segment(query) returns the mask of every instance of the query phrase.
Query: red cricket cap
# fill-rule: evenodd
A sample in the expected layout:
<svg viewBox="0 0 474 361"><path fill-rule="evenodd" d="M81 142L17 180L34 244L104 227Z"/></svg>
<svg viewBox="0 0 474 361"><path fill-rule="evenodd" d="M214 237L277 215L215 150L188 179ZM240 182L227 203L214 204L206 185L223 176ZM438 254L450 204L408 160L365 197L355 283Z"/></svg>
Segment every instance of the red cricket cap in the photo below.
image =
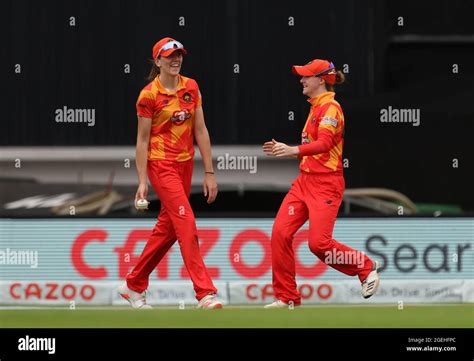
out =
<svg viewBox="0 0 474 361"><path fill-rule="evenodd" d="M336 71L335 67L333 63L326 60L318 59L314 59L305 65L301 66L296 65L292 67L292 71L295 75L306 76L316 76L321 78L325 80L329 84L334 85L336 78Z"/></svg>
<svg viewBox="0 0 474 361"><path fill-rule="evenodd" d="M157 42L153 47L152 54L154 60L160 56L168 57L177 50L181 50L183 54L188 54L183 45L183 44L170 37L165 37Z"/></svg>

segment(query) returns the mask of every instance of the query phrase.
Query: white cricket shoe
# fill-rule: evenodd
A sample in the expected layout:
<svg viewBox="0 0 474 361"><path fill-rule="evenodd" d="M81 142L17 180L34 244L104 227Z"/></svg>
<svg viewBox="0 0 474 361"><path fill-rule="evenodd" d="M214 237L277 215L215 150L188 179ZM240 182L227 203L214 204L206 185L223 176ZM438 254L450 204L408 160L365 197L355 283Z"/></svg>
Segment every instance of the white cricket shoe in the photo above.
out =
<svg viewBox="0 0 474 361"><path fill-rule="evenodd" d="M264 308L267 309L274 309L289 308L289 305L284 302L280 300L277 300L273 302L273 303L265 305Z"/></svg>
<svg viewBox="0 0 474 361"><path fill-rule="evenodd" d="M199 301L197 306L195 307L198 309L222 309L223 307L222 303L219 301L214 293L211 293L203 298Z"/></svg>
<svg viewBox="0 0 474 361"><path fill-rule="evenodd" d="M374 264L372 270L369 274L367 278L361 283L362 290L361 292L363 297L367 299L368 298L375 294L378 288L380 282L380 278L378 270L380 266L380 264L378 261L374 261Z"/></svg>
<svg viewBox="0 0 474 361"><path fill-rule="evenodd" d="M128 301L133 308L138 309L152 309L151 305L146 304L146 292L139 293L129 289L126 283L125 283L118 287L117 291L121 297Z"/></svg>

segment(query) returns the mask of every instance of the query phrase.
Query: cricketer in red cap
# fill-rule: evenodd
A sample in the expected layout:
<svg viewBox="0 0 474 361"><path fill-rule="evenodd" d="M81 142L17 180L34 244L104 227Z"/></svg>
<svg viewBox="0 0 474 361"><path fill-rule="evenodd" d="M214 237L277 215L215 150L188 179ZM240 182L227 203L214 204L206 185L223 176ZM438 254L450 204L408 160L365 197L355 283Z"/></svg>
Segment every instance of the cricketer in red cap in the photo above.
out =
<svg viewBox="0 0 474 361"><path fill-rule="evenodd" d="M334 85L344 82L344 74L336 70L334 64L326 60L315 59L305 65L292 67L293 73L301 76L300 82L311 106L305 125L301 133L301 145L291 146L273 139L264 143L263 150L268 156L300 158L300 174L293 182L291 188L284 199L277 214L272 230L271 240L272 260L272 284L276 300L264 308L286 308L300 305L302 297L298 289L295 277L295 259L292 245L296 232L309 220L310 225L307 237L309 248L314 255L320 259L323 272L329 266L349 276L358 276L362 288L361 293L364 298L368 298L375 294L380 281L378 273L379 263L366 255L339 242L333 238L333 229L342 200L345 186L342 161L345 119L341 105L335 99ZM339 262L331 256L335 255L358 254L359 258Z"/></svg>

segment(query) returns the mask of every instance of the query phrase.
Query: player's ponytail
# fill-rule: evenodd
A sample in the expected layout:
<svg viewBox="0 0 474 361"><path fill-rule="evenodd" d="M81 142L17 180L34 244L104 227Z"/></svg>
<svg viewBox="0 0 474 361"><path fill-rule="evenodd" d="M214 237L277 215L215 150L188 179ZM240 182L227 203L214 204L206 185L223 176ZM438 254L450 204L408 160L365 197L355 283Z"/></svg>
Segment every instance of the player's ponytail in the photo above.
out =
<svg viewBox="0 0 474 361"><path fill-rule="evenodd" d="M147 78L145 79L150 82L154 80L160 73L160 68L156 65L155 61L151 60L152 66L152 67Z"/></svg>
<svg viewBox="0 0 474 361"><path fill-rule="evenodd" d="M339 70L336 72L335 80L335 84L341 84L345 82L345 76L343 72ZM334 91L334 85L330 85L332 84L325 83L326 89L328 91Z"/></svg>
<svg viewBox="0 0 474 361"><path fill-rule="evenodd" d="M339 69L336 73L336 77L335 84L340 84L344 83L345 79L345 77L344 73L342 73Z"/></svg>

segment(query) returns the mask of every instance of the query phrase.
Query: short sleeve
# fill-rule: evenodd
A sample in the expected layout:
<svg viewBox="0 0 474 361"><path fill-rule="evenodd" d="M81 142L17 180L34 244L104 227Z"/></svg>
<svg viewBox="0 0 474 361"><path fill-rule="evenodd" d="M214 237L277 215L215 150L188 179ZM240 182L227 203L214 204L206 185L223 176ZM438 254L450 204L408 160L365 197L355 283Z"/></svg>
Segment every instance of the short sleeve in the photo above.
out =
<svg viewBox="0 0 474 361"><path fill-rule="evenodd" d="M196 108L201 107L202 107L202 95L199 89L199 86L197 89L197 93Z"/></svg>
<svg viewBox="0 0 474 361"><path fill-rule="evenodd" d="M194 85L195 97L196 101L195 102L195 108L198 108L202 106L202 94L201 94L199 86L196 81L194 81Z"/></svg>
<svg viewBox="0 0 474 361"><path fill-rule="evenodd" d="M137 114L138 116L151 119L153 117L155 104L155 99L154 95L151 91L147 90L142 90L139 96L136 104Z"/></svg>

